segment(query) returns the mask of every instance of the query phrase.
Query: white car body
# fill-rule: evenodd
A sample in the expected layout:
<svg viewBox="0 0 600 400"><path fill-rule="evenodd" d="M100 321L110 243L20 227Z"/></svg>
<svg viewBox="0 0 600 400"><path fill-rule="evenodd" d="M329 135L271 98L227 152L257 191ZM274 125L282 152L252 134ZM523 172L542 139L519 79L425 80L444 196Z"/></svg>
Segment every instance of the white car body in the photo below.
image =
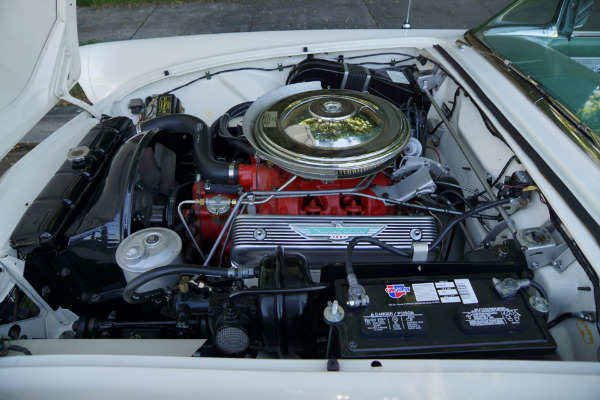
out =
<svg viewBox="0 0 600 400"><path fill-rule="evenodd" d="M93 398L119 397L162 398L176 394L202 397L293 398L463 399L468 398L595 399L600 392L600 365L597 360L600 337L593 323L589 323L591 338L585 338L573 319L551 331L559 346L553 360L486 360L380 359L381 367L371 363L375 359L339 360L340 372L327 372L327 360L291 360L188 357L201 345L202 340L107 340L59 339L62 333L69 331L77 316L69 310L43 308L44 323L37 319L21 327L39 340L18 340L35 355L0 357L0 395L3 399L80 397ZM600 223L600 168L514 85L473 48L458 43L464 32L441 30L343 30L240 33L142 40L92 45L81 48L81 73L78 80L93 103L91 113L134 117L127 107L130 99L167 91L205 74L245 66L269 68L301 62L308 54L332 57L388 52L422 53L435 60L461 85L496 127L505 142L488 134L476 108L465 98L452 122L486 172L496 177L511 154L516 155L596 272L600 275L600 248L597 238L519 144L512 137L456 69L444 59L436 44L454 58L571 192L596 223ZM2 176L0 184L0 294L3 299L16 282L41 307L45 299L23 280L24 262L10 244L10 237L21 217L65 159L67 150L74 147L98 121L86 111L52 134ZM79 54L73 43L74 4L59 0L52 36L58 37L58 45L49 39L23 91L0 110L2 152L6 153L77 79ZM285 84L287 72L244 72L218 75L177 92L188 114L196 115L210 124L234 104L253 100ZM593 292L576 290L590 282L576 259L561 274L549 266L536 270L536 280L546 288L552 306L550 318L568 311L595 309ZM545 208L535 193L528 208L512 215L517 229L541 226L548 220ZM438 150L443 161L455 169L464 159L447 131ZM447 78L433 96L441 102L451 99L456 86ZM487 234L475 223L466 225L477 242ZM464 173L465 186L479 187L473 173ZM5 336L9 327L0 325L0 333ZM50 68L50 60L60 67Z"/></svg>

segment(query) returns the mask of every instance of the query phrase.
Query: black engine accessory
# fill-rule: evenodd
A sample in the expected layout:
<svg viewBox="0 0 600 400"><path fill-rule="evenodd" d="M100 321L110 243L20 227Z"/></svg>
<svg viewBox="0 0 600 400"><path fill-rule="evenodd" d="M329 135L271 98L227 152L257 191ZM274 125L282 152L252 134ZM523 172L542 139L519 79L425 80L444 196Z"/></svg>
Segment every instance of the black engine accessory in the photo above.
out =
<svg viewBox="0 0 600 400"><path fill-rule="evenodd" d="M10 241L12 246L27 254L40 247L53 248L59 245L64 238L64 234L68 227L104 177L104 173L114 154L123 141L124 137L133 133L133 124L129 118L119 117L104 120L93 128L80 143L77 147L70 150L67 155L67 159L30 206L12 233Z"/></svg>
<svg viewBox="0 0 600 400"><path fill-rule="evenodd" d="M416 67L412 65L405 65L380 69L371 69L359 65L320 59L308 58L295 66L290 73L287 80L286 84L315 81L319 81L324 89L344 89L367 92L387 100L398 107L407 102L411 99L420 108L429 106L429 101L422 93L413 76Z"/></svg>
<svg viewBox="0 0 600 400"><path fill-rule="evenodd" d="M219 183L237 183L238 177L238 169L236 164L230 164L216 161L213 152L213 140L206 123L197 117L185 114L175 114L156 118L140 123L137 130L144 131L156 128L170 132L181 132L193 135L193 149L196 168L204 179Z"/></svg>
<svg viewBox="0 0 600 400"><path fill-rule="evenodd" d="M313 332L316 323L314 310L318 293L330 287L330 285L313 285L303 256L296 254L286 254L280 246L274 253L265 257L260 263L259 288L241 289L240 281L231 286L220 286L214 285L209 288L205 286L192 292L185 289L175 297L173 306L177 311L179 321L184 320L190 316L207 314L211 336L211 342L207 347L213 346L219 353L227 355L240 355L252 348L260 348L267 352L277 353L282 359L292 352L306 352L313 355L316 342Z"/></svg>
<svg viewBox="0 0 600 400"><path fill-rule="evenodd" d="M278 294L261 294L259 300L262 337L266 351L278 352L281 358L290 352L303 350L310 346L311 329L313 322L314 293L304 292L300 290L311 286L310 275L304 257L299 254L285 254L283 247L278 247L273 254L264 258L261 264L259 285L261 289L289 289L291 293L286 295ZM298 293L293 293L294 289L300 289Z"/></svg>

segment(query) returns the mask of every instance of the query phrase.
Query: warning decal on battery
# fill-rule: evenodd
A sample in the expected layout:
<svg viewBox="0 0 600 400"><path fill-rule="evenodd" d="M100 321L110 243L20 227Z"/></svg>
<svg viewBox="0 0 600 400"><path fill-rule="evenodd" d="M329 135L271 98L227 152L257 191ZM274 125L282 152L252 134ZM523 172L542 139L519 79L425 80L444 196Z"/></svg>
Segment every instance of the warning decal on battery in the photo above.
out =
<svg viewBox="0 0 600 400"><path fill-rule="evenodd" d="M385 291L390 299L395 299L387 304L392 307L414 305L439 304L461 303L466 305L469 304L477 304L478 300L474 290L469 279L456 279L454 280L407 284L386 284Z"/></svg>
<svg viewBox="0 0 600 400"><path fill-rule="evenodd" d="M425 334L427 330L427 325L425 317L421 311L409 311L387 312L376 312L363 315L363 327L364 331L367 335L392 334L412 335L417 334Z"/></svg>
<svg viewBox="0 0 600 400"><path fill-rule="evenodd" d="M476 296L472 286L469 279L455 279L454 281L459 294L462 299L463 304L475 304L479 302Z"/></svg>
<svg viewBox="0 0 600 400"><path fill-rule="evenodd" d="M417 302L421 302L438 301L439 299L434 283L421 283L419 284L414 284L412 285L415 296Z"/></svg>
<svg viewBox="0 0 600 400"><path fill-rule="evenodd" d="M488 330L491 328L496 328L500 329L509 328L520 327L522 320L521 310L504 307L487 307L483 308L473 308L468 311L462 311L462 321L463 327L469 330L476 329L481 329Z"/></svg>

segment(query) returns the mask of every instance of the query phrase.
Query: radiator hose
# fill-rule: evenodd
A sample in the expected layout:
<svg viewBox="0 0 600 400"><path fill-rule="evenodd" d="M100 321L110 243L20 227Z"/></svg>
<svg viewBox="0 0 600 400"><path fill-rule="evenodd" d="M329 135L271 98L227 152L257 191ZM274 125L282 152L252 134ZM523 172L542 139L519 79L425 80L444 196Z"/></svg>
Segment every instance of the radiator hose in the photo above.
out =
<svg viewBox="0 0 600 400"><path fill-rule="evenodd" d="M158 117L138 124L138 132L145 131L157 128L172 133L177 133L179 132L191 134L193 138L193 151L196 170L201 175L202 179L217 183L228 184L237 184L239 180L238 169L237 165L217 161L214 157L213 152L213 140L209 131L207 124L200 119L194 116L185 114L175 114L171 115Z"/></svg>

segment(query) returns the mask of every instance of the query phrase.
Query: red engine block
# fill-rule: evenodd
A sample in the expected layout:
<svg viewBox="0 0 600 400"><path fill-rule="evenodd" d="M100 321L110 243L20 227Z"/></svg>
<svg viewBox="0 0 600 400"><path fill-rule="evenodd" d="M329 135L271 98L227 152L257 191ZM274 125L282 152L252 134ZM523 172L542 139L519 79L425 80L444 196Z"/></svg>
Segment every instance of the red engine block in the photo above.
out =
<svg viewBox="0 0 600 400"><path fill-rule="evenodd" d="M266 203L256 205L257 214L282 215L317 215L354 216L376 216L393 215L397 212L397 208L393 206L386 206L382 201L349 194L347 195L336 195L284 198L275 198ZM293 175L275 166L264 163L259 164L239 165L239 184L247 191L275 191L291 179ZM360 183L361 179L344 179L329 183L316 180L306 180L298 178L282 191L313 191L331 189L347 189L355 187ZM205 206L197 205L194 210L196 215L196 220L199 221L200 235L204 242L208 241L212 242L216 240L222 226L213 219ZM207 194L204 190L204 181L193 184L194 200L205 199L218 195L213 193ZM391 184L390 179L380 172L375 177L371 184L383 186ZM370 189L364 189L361 193L375 195ZM237 196L224 195L230 198L237 198Z"/></svg>

